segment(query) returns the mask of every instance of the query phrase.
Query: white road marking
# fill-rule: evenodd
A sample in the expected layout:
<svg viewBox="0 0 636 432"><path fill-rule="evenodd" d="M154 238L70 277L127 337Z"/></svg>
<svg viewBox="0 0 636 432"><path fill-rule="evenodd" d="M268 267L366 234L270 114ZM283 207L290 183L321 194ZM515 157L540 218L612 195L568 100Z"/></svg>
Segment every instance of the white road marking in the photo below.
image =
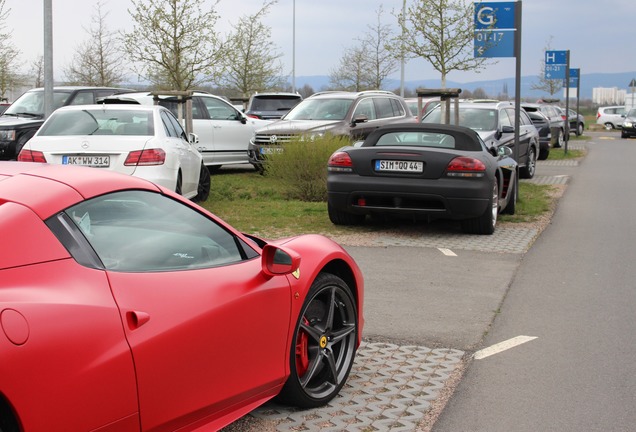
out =
<svg viewBox="0 0 636 432"><path fill-rule="evenodd" d="M444 254L444 255L449 256L457 256L452 250L445 248L438 248L438 250Z"/></svg>
<svg viewBox="0 0 636 432"><path fill-rule="evenodd" d="M504 341L483 349L476 352L473 357L478 360L482 359L515 347L533 340L538 337L526 336L517 336L517 337Z"/></svg>

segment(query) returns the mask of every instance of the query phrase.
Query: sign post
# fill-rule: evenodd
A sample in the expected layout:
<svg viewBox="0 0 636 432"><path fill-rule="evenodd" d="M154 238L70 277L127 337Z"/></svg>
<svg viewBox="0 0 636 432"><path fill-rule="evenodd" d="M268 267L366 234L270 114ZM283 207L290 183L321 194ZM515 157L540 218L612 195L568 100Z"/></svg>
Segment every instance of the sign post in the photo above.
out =
<svg viewBox="0 0 636 432"><path fill-rule="evenodd" d="M564 80L568 84L570 80L570 54L569 50L561 51L557 51L547 50L545 53L545 79L557 79ZM569 137L569 85L566 85L566 104L565 123L564 127L565 133L565 144L564 153L567 154Z"/></svg>

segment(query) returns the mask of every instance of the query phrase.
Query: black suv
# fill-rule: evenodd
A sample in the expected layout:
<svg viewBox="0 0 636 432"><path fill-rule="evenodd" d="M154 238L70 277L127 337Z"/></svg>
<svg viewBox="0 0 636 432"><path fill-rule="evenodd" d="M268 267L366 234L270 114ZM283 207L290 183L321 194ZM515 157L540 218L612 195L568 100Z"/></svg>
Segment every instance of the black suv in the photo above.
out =
<svg viewBox="0 0 636 432"><path fill-rule="evenodd" d="M44 121L44 88L37 88L28 91L19 97L0 117L0 160L14 160L24 145L37 131ZM53 110L68 105L75 105L94 104L97 98L108 96L116 93L132 91L127 89L104 87L69 87L62 86L53 88Z"/></svg>
<svg viewBox="0 0 636 432"><path fill-rule="evenodd" d="M296 105L303 100L302 96L297 93L271 92L273 93L257 93L252 96L244 113L249 117L267 120L276 120L281 118L291 110Z"/></svg>
<svg viewBox="0 0 636 432"><path fill-rule="evenodd" d="M412 115L404 99L388 91L372 90L374 91L352 92L329 91L317 93L303 100L281 119L261 129L257 130L248 148L248 155L251 163L259 170L264 155L269 154L277 150L275 145L287 142L299 135L311 137L321 136L327 133L337 136L348 136L352 141L365 139L374 129L384 125L402 122L415 123L416 119Z"/></svg>
<svg viewBox="0 0 636 432"><path fill-rule="evenodd" d="M541 112L548 120L550 124L550 140L553 147L558 148L564 146L565 138L565 121L559 108L546 103L522 103L521 105L524 110L529 113L537 111Z"/></svg>

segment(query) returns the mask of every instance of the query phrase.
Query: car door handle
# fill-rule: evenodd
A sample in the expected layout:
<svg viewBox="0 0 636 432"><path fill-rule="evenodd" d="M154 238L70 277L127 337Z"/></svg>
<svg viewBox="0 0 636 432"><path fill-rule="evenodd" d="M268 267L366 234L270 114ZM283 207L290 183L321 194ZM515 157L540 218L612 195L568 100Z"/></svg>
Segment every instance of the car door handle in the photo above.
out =
<svg viewBox="0 0 636 432"><path fill-rule="evenodd" d="M130 330L134 330L142 326L147 323L150 319L150 314L140 311L128 311L126 314L126 320L130 329Z"/></svg>

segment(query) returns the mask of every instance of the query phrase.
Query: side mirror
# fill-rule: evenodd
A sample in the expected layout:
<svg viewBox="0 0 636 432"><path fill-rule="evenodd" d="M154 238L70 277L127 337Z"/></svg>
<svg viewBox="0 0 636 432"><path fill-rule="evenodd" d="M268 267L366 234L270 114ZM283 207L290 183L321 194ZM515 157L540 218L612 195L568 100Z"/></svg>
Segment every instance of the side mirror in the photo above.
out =
<svg viewBox="0 0 636 432"><path fill-rule="evenodd" d="M296 252L288 249L268 244L263 247L261 260L263 273L270 277L278 275L284 275L293 273L299 269L301 257Z"/></svg>
<svg viewBox="0 0 636 432"><path fill-rule="evenodd" d="M247 122L247 117L244 115L240 113L239 114L239 119L242 124L246 124Z"/></svg>
<svg viewBox="0 0 636 432"><path fill-rule="evenodd" d="M198 144L199 142L199 137L197 134L193 133L189 133L188 138L189 143L194 144Z"/></svg>
<svg viewBox="0 0 636 432"><path fill-rule="evenodd" d="M502 129L502 134L513 133L514 133L514 127L510 126L503 126Z"/></svg>
<svg viewBox="0 0 636 432"><path fill-rule="evenodd" d="M367 115L359 115L355 117L354 117L351 124L354 126L357 124L361 123L365 123L369 120Z"/></svg>
<svg viewBox="0 0 636 432"><path fill-rule="evenodd" d="M503 145L505 146L502 146L498 147L497 152L497 156L504 157L512 157L513 153L513 151L510 147Z"/></svg>

